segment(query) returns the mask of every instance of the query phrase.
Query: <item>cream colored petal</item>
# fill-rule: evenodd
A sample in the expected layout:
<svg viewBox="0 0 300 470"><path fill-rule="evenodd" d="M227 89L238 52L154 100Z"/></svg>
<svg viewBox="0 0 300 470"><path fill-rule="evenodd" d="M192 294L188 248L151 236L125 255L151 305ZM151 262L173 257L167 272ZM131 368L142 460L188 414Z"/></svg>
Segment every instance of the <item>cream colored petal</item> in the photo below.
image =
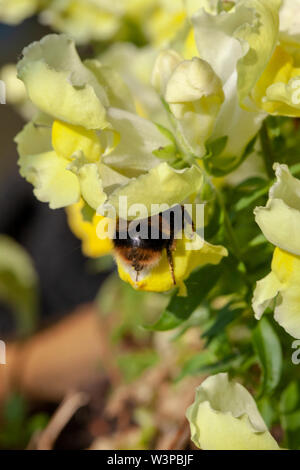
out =
<svg viewBox="0 0 300 470"><path fill-rule="evenodd" d="M121 77L115 70L110 67L106 65L101 64L98 60L86 60L84 64L96 77L98 81L106 92L109 102L110 106L114 108L120 108L131 112L135 112L135 106L132 94L128 87L125 83Z"/></svg>
<svg viewBox="0 0 300 470"><path fill-rule="evenodd" d="M123 206L119 207L120 197L127 197L127 207L129 208L136 204L142 204L149 215L152 213L152 215L161 211L159 208L157 211L151 211L152 205L168 204L170 207L183 201L193 194L197 193L200 189L202 185L203 179L202 175L199 169L195 166L184 170L175 170L165 162L152 169L147 173L131 180L129 183L114 191L109 197L107 202L116 209L118 214L122 213L126 219L127 213L123 213Z"/></svg>
<svg viewBox="0 0 300 470"><path fill-rule="evenodd" d="M187 417L190 423L193 442L199 447L204 450L275 450L279 449L278 445L269 432L257 408L255 401L247 390L241 385L237 383L229 382L227 374L218 374L208 378L197 388L195 401L189 408L187 412Z"/></svg>
<svg viewBox="0 0 300 470"><path fill-rule="evenodd" d="M293 41L300 42L300 19L299 15L300 5L300 0L283 0L282 5L280 9L280 30L281 38L287 41Z"/></svg>
<svg viewBox="0 0 300 470"><path fill-rule="evenodd" d="M52 150L51 137L51 126L47 126L35 125L32 121L24 126L23 130L15 137L15 141L17 145L18 152L21 157L28 155L40 154Z"/></svg>
<svg viewBox="0 0 300 470"><path fill-rule="evenodd" d="M76 51L73 41L63 35L50 35L43 38L40 42L35 42L23 50L24 57L18 64L18 75L25 85L30 99L40 110L53 117L76 125L80 125L90 129L100 129L108 126L105 116L105 107L109 104L106 92L91 71L83 65Z"/></svg>
<svg viewBox="0 0 300 470"><path fill-rule="evenodd" d="M283 286L281 282L273 272L270 272L267 276L256 283L256 287L254 291L252 302L252 306L255 313L255 317L258 321L261 318L265 310L270 306L276 297L278 293Z"/></svg>
<svg viewBox="0 0 300 470"><path fill-rule="evenodd" d="M270 199L265 207L257 207L254 212L256 221L266 238L274 245L280 248L296 255L300 255L300 240L299 236L300 230L300 211L288 206L282 199Z"/></svg>
<svg viewBox="0 0 300 470"><path fill-rule="evenodd" d="M80 182L81 192L82 196L87 203L95 210L104 203L106 199L106 195L103 190L103 184L97 166L94 162L89 164L86 164L81 167L78 172L78 177Z"/></svg>
<svg viewBox="0 0 300 470"><path fill-rule="evenodd" d="M0 0L0 21L4 23L13 24L11 25L17 24L21 22L25 19L32 15L38 10L39 4L39 0Z"/></svg>
<svg viewBox="0 0 300 470"><path fill-rule="evenodd" d="M172 74L179 63L183 60L181 56L174 50L169 49L161 52L158 56L155 62L153 69L151 81L154 87L161 96L165 96L166 88L167 84Z"/></svg>
<svg viewBox="0 0 300 470"><path fill-rule="evenodd" d="M197 156L201 157L205 152L205 143L212 133L218 113L223 102L224 96L221 81L207 62L195 57L191 60L180 62L175 69L170 78L166 86L165 99L169 104L172 112L178 121L178 125L181 132Z"/></svg>
<svg viewBox="0 0 300 470"><path fill-rule="evenodd" d="M42 13L41 18L42 22L51 26L54 30L66 33L75 38L77 43L86 43L92 40L99 41L108 40L117 32L121 25L121 20L124 7L120 0L115 0L112 2L105 0L57 0L50 4L48 9Z"/></svg>
<svg viewBox="0 0 300 470"><path fill-rule="evenodd" d="M153 151L170 144L170 141L161 133L156 125L149 121L129 112L114 108L108 109L108 118L112 126L119 135L120 141L113 151L103 157L103 163L122 173L127 177L135 177L157 166L161 161L153 155Z"/></svg>
<svg viewBox="0 0 300 470"><path fill-rule="evenodd" d="M80 188L77 176L67 169L69 161L56 155L55 151L51 151L45 153L21 156L19 160L20 174L29 182L34 185L34 193L38 200L42 202L48 202L51 209L55 209L67 206L78 202L80 195Z"/></svg>
<svg viewBox="0 0 300 470"><path fill-rule="evenodd" d="M68 165L67 167L78 179L80 186L81 194L83 198L88 204L91 207L95 210L101 205L103 204L106 198L106 195L103 190L103 185L101 177L99 171L99 166L95 163L91 163L87 160L82 152L79 152L73 156L75 157L72 162L68 161Z"/></svg>
<svg viewBox="0 0 300 470"><path fill-rule="evenodd" d="M295 209L300 210L300 180L292 176L287 165L275 163L274 167L276 175L277 181L271 188L269 194L270 199L281 199L290 207Z"/></svg>
<svg viewBox="0 0 300 470"><path fill-rule="evenodd" d="M170 124L169 123L166 113L159 96L151 84L151 76L157 53L155 49L149 45L141 48L131 43L114 43L101 54L99 59L102 63L111 67L119 73L130 89L135 101L137 113L142 117L149 118L154 122L158 122L166 127Z"/></svg>

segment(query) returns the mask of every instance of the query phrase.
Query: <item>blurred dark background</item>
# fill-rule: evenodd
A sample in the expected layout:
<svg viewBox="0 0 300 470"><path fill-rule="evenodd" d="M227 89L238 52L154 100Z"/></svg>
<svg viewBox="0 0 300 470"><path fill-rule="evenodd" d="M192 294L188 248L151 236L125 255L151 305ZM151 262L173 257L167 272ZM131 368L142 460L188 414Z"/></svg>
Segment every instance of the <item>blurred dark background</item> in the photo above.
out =
<svg viewBox="0 0 300 470"><path fill-rule="evenodd" d="M9 105L0 105L0 135L1 139L0 160L0 232L11 236L25 248L32 257L40 282L40 325L46 324L72 311L77 305L93 300L100 286L105 274L92 272L89 261L81 254L81 242L73 236L68 227L64 210L50 210L47 205L36 200L32 191L32 186L20 177L18 171L16 147L14 143L14 137L22 129L24 122L17 112ZM51 31L37 23L36 18L30 18L14 28L0 23L0 68L7 63L16 63L22 52L23 48L33 41L38 40ZM14 328L14 315L4 304L0 303L0 337L13 336Z"/></svg>

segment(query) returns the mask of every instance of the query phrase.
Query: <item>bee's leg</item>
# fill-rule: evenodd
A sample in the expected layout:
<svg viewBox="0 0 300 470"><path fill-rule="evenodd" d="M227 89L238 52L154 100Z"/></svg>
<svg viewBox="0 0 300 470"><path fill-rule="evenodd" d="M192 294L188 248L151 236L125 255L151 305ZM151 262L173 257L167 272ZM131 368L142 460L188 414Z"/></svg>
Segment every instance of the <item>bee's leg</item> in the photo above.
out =
<svg viewBox="0 0 300 470"><path fill-rule="evenodd" d="M176 282L174 270L174 266L172 252L172 248L168 246L166 247L167 257L168 261L172 278L174 286L175 284L176 286Z"/></svg>
<svg viewBox="0 0 300 470"><path fill-rule="evenodd" d="M136 278L135 282L137 283L138 282L139 272L140 271L136 270Z"/></svg>

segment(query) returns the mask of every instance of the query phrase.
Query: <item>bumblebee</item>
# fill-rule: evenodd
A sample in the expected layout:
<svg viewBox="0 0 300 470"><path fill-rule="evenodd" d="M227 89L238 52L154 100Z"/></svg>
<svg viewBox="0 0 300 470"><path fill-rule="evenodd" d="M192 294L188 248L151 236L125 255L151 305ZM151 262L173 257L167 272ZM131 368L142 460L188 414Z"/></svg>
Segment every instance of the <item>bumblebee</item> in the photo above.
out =
<svg viewBox="0 0 300 470"><path fill-rule="evenodd" d="M180 204L166 211L145 219L140 219L133 222L118 218L113 241L115 253L120 260L128 269L133 268L136 276L136 282L138 282L140 273L144 272L148 272L158 264L165 249L172 279L174 285L176 285L173 258L172 254L176 249L176 234L184 229L185 223L188 222L194 231L193 221L190 216Z"/></svg>

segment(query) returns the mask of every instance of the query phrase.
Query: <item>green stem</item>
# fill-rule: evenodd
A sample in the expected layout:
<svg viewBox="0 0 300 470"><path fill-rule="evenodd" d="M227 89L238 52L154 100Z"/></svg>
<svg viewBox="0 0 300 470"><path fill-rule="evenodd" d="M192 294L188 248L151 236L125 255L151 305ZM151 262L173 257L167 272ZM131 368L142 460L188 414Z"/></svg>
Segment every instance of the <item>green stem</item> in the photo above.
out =
<svg viewBox="0 0 300 470"><path fill-rule="evenodd" d="M223 198L221 194L217 188L213 185L219 204L223 212L224 216L224 222L228 237L230 241L236 257L239 261L243 262L242 255L238 242L227 211Z"/></svg>
<svg viewBox="0 0 300 470"><path fill-rule="evenodd" d="M273 169L274 159L273 153L272 146L269 135L267 126L265 120L262 125L261 129L259 133L262 151L262 155L264 160L265 166L268 175L272 180L274 177L274 173Z"/></svg>
<svg viewBox="0 0 300 470"><path fill-rule="evenodd" d="M245 283L249 291L252 291L252 286L246 275L247 271L247 267L244 261L243 255L240 249L239 244L232 225L223 197L219 190L215 186L210 179L206 172L202 169L204 173L205 178L208 184L211 186L215 193L219 204L223 213L224 217L224 223L227 235L229 240L231 244L232 251L234 255L244 268L245 272L244 276Z"/></svg>

